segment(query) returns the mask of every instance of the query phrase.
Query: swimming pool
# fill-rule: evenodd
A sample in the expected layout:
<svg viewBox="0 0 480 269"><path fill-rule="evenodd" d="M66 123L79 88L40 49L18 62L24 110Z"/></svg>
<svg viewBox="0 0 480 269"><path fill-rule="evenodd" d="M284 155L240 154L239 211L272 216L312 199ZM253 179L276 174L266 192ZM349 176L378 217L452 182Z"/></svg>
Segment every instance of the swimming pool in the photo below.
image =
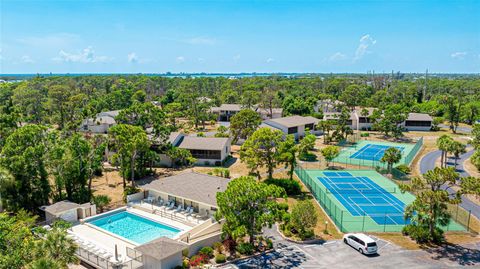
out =
<svg viewBox="0 0 480 269"><path fill-rule="evenodd" d="M172 238L181 232L181 230L140 216L126 211L122 211L114 214L107 215L92 219L89 223L102 229L119 236L139 244L143 244L150 241L163 236Z"/></svg>

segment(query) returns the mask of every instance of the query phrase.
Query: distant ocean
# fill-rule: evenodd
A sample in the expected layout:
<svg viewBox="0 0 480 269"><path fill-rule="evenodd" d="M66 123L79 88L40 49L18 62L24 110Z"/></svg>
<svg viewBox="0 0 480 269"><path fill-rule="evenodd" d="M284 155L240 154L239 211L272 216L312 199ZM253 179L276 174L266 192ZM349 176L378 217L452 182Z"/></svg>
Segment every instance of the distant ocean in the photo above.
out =
<svg viewBox="0 0 480 269"><path fill-rule="evenodd" d="M181 77L185 78L190 77L222 77L231 78L254 77L281 76L282 77L303 76L308 75L314 75L316 74L298 73L41 73L37 74L0 74L0 79L5 80L22 80L29 79L35 77L54 77L59 76L68 77L91 76L147 76L172 77Z"/></svg>

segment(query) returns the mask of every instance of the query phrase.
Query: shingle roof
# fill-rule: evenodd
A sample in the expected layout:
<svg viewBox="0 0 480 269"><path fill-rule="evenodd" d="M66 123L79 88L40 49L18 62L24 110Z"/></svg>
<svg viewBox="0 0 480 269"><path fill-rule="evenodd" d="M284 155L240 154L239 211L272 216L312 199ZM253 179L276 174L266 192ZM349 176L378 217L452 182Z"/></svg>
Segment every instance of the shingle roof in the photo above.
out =
<svg viewBox="0 0 480 269"><path fill-rule="evenodd" d="M153 257L158 260L161 260L175 254L180 252L187 248L187 244L177 241L176 241L166 237L161 237L157 239L139 246L134 249L146 255Z"/></svg>
<svg viewBox="0 0 480 269"><path fill-rule="evenodd" d="M408 116L407 121L433 121L432 117L428 114L422 113L409 113Z"/></svg>
<svg viewBox="0 0 480 269"><path fill-rule="evenodd" d="M184 136L185 135L179 132L173 132L169 134L168 142L170 142L173 146L177 146L174 144L176 144L175 142L180 136Z"/></svg>
<svg viewBox="0 0 480 269"><path fill-rule="evenodd" d="M292 127L299 126L307 124L313 124L311 123L317 124L319 121L319 119L309 116L305 117L296 115L296 116L283 117L281 118L273 119L265 121L266 125L272 122L282 125L286 127Z"/></svg>
<svg viewBox="0 0 480 269"><path fill-rule="evenodd" d="M212 107L211 110L212 112L225 111L238 111L242 110L242 108L240 104L223 104L219 107Z"/></svg>
<svg viewBox="0 0 480 269"><path fill-rule="evenodd" d="M71 202L67 200L63 200L65 201L60 201L48 206L43 207L42 209L47 212L53 214L61 213L66 211L84 206L83 204L82 206L76 203Z"/></svg>
<svg viewBox="0 0 480 269"><path fill-rule="evenodd" d="M224 178L193 172L188 172L176 175L159 179L142 186L143 189L147 190L151 189L157 191L180 197L197 202L203 203L208 205L217 206L216 197L217 192L222 192L226 190L228 183L232 180Z"/></svg>
<svg viewBox="0 0 480 269"><path fill-rule="evenodd" d="M226 147L230 140L229 138L206 137L185 136L178 146L180 148L188 149L205 150L222 150Z"/></svg>

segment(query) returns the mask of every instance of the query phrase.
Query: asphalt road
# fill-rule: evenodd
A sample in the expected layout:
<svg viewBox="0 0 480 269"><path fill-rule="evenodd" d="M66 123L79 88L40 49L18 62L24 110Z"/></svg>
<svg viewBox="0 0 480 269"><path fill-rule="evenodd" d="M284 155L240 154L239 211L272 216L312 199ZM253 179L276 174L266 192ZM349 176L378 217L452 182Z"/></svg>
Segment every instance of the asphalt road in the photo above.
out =
<svg viewBox="0 0 480 269"><path fill-rule="evenodd" d="M438 151L433 151L427 154L421 159L420 164L420 172L423 174L430 170L434 170L436 160L441 157L441 150L436 150ZM475 216L480 219L480 206L468 199L462 196L462 201L460 206L466 210L471 212ZM467 159L474 153L474 149L468 152L460 156L460 157L457 161L457 166L456 170L459 172L462 177L469 176L469 175L464 169L463 163ZM446 165L454 166L454 162L453 158L449 158ZM452 194L456 192L448 187L447 191Z"/></svg>

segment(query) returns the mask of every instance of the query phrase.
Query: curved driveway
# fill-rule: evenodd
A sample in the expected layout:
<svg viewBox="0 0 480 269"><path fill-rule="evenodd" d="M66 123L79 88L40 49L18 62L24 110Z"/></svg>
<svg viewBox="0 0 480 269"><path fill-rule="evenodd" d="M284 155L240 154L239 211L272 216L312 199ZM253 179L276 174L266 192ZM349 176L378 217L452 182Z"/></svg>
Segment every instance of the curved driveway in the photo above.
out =
<svg viewBox="0 0 480 269"><path fill-rule="evenodd" d="M441 157L441 150L437 150L431 152L427 154L421 159L420 164L420 170L421 174L423 174L430 170L434 170L436 160ZM462 201L460 205L463 208L468 211L471 211L472 215L473 215L480 219L480 206L476 204L470 200L462 196ZM468 152L460 156L460 157L457 161L457 167L456 171L463 177L470 175L464 170L463 165L464 161L470 157L474 153L474 149ZM447 165L454 165L454 158L448 158ZM450 193L456 193L450 188L446 190Z"/></svg>

